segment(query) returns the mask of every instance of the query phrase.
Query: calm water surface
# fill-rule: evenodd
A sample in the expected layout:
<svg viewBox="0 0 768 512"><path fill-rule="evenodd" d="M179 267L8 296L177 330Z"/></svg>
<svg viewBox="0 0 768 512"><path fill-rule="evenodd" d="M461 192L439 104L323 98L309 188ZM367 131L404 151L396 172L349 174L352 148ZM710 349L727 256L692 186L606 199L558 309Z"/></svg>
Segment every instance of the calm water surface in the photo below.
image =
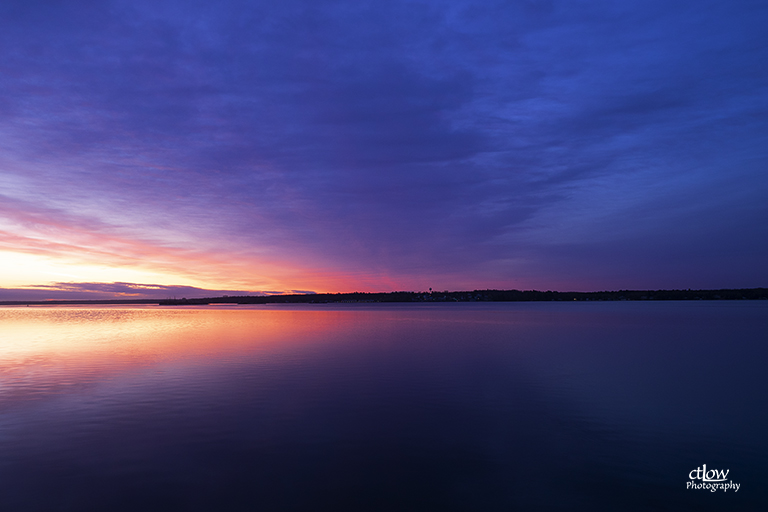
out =
<svg viewBox="0 0 768 512"><path fill-rule="evenodd" d="M768 418L768 302L533 303L274 306L186 308L136 307L0 307L0 511L259 510L357 511L388 510L767 510ZM729 480L741 486L737 493L686 489L690 471L705 464L710 469L729 469Z"/></svg>

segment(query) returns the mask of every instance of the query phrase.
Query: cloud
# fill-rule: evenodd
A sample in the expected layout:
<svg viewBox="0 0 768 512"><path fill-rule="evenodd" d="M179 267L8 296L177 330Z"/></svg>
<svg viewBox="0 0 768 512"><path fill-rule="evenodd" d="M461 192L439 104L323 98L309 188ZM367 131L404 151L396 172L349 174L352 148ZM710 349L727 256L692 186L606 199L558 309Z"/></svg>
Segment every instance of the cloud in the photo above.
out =
<svg viewBox="0 0 768 512"><path fill-rule="evenodd" d="M109 283L71 283L61 282L48 285L38 285L14 289L0 288L0 300L6 301L71 300L150 299L185 298L196 298L228 296L260 296L285 293L283 292L269 292L234 290L212 290L186 286L175 286L119 282Z"/></svg>
<svg viewBox="0 0 768 512"><path fill-rule="evenodd" d="M58 253L177 272L182 268L215 287L225 274L234 286L257 289L334 288L410 289L427 286L514 287L526 279L538 279L544 289L572 278L558 262L576 235L586 245L567 267L587 268L609 243L619 253L641 242L663 248L674 232L699 233L688 241L693 252L727 240L724 230L706 230L714 217L742 235L739 244L764 254L768 249L759 230L735 230L753 218L766 192L768 95L761 63L768 59L764 28L768 13L762 4L745 0L732 3L656 2L398 2L223 2L213 6L175 2L47 3L36 6L12 1L1 6L0 177L3 181L4 248L54 255ZM704 277L723 260L700 258L696 272ZM668 274L677 264L661 259L645 272Z"/></svg>

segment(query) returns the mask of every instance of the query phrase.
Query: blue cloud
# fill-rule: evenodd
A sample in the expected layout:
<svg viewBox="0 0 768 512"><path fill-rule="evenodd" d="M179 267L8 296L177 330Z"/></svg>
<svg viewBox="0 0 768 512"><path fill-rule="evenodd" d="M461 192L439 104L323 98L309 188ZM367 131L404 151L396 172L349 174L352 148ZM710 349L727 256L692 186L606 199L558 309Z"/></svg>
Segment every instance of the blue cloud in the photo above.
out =
<svg viewBox="0 0 768 512"><path fill-rule="evenodd" d="M738 272L727 270L729 260L711 249L732 244L751 254L767 254L765 213L768 115L768 44L765 33L768 11L763 2L568 2L542 2L255 2L189 3L185 2L5 3L0 14L0 45L4 77L0 85L0 127L7 136L3 150L8 174L22 173L41 202L55 194L60 208L101 212L116 226L139 228L144 220L242 252L265 252L295 263L417 280L433 274L449 287L474 282L478 286L516 286L523 279L542 288L592 281L596 290L622 272L640 282L654 274L671 277L686 258L694 267L683 287L766 285L768 270L733 255ZM641 245L660 255L681 232L687 235L673 258L653 257L638 276L638 266L617 256L610 276L602 273L602 255L632 252Z"/></svg>

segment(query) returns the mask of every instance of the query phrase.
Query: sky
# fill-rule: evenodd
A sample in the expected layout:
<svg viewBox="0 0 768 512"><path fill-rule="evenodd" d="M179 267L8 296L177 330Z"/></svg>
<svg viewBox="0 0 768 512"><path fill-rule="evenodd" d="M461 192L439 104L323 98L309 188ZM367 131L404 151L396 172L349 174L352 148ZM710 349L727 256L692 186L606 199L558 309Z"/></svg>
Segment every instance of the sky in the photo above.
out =
<svg viewBox="0 0 768 512"><path fill-rule="evenodd" d="M570 291L768 287L768 2L695 0L337 1L3 1L0 5L0 299L204 296L211 294L421 290L528 289Z"/></svg>

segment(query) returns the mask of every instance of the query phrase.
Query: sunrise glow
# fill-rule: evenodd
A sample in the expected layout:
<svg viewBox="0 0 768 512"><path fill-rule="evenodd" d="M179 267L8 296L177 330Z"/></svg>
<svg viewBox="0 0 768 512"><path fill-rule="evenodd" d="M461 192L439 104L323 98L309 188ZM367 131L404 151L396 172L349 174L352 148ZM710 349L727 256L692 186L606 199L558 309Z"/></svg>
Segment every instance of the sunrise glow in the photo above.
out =
<svg viewBox="0 0 768 512"><path fill-rule="evenodd" d="M358 10L334 4L319 9L223 4L216 9L141 1L90 6L86 12L75 4L11 8L0 20L3 82L0 109L0 299L192 295L451 289L543 289L574 290L751 287L768 285L768 243L766 109L764 25L758 8L723 5L701 9L654 5L560 7L511 3L491 9L463 3L373 4Z"/></svg>

